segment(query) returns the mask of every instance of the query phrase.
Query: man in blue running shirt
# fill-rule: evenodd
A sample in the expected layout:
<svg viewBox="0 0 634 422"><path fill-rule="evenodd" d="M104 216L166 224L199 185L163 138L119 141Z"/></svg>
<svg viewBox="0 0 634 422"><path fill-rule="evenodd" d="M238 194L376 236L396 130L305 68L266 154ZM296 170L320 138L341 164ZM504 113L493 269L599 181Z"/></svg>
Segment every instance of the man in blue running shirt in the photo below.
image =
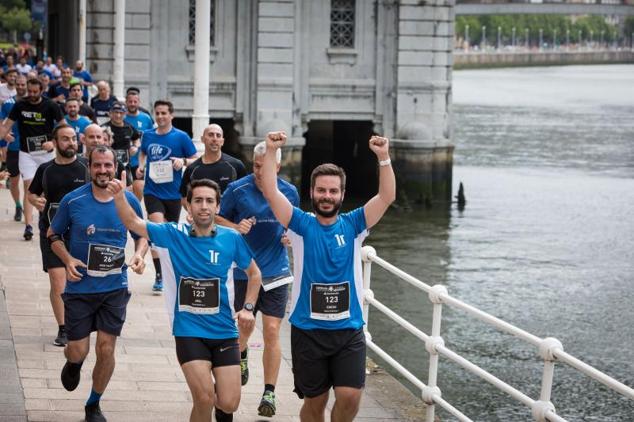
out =
<svg viewBox="0 0 634 422"><path fill-rule="evenodd" d="M285 314L288 297L288 286L293 280L289 267L288 255L283 241L285 229L276 219L261 191L261 172L266 146L265 142L260 142L254 147L253 158L253 174L241 178L229 184L223 194L218 223L232 227L242 234L255 254L255 259L263 275L262 286L254 311L261 311L264 343L263 363L265 388L258 409L259 416L272 417L276 411L275 391L281 360L281 349L279 341L280 326ZM249 376L248 363L248 340L253 331L240 330L241 365L242 385L246 384ZM242 271L236 271L234 276L236 281L235 307L239 309L243 306L246 290L246 277ZM299 206L299 197L296 187L278 177L277 182L278 188L288 199L293 206ZM282 151L278 148L276 156L277 170L279 171Z"/></svg>
<svg viewBox="0 0 634 422"><path fill-rule="evenodd" d="M291 345L295 390L299 397L305 399L300 414L301 421L323 421L330 388L334 387L335 401L330 415L333 422L352 421L358 411L365 380L365 359L366 353L362 307L364 294L361 270L361 246L370 228L377 224L395 198L395 177L391 165L388 139L374 135L369 141L369 146L379 160L379 192L363 206L347 213L339 214L345 191L345 172L335 164L323 164L315 168L311 175L310 194L314 213L307 213L294 206L279 189L276 180L276 151L286 143L285 132L269 132L266 141L267 148L262 169L262 181L263 193L277 219L287 229L293 250L295 278L293 284L290 318L291 328Z"/></svg>
<svg viewBox="0 0 634 422"><path fill-rule="evenodd" d="M156 223L171 222L178 222L181 210L180 194L179 190L182 178L182 170L187 160L196 158L196 149L191 138L184 132L172 126L174 108L170 101L158 100L154 104L154 111L157 128L146 131L143 135L137 171L137 177L144 177L145 183L143 193L144 201L149 220ZM156 273L153 291L157 294L161 294L163 287L161 265L157 255L153 248L152 255Z"/></svg>
<svg viewBox="0 0 634 422"><path fill-rule="evenodd" d="M115 152L107 146L96 146L88 155L91 183L74 190L63 197L48 230L47 236L51 248L66 267L67 281L63 297L65 327L68 343L64 350L67 361L61 372L61 382L68 391L74 391L79 384L81 367L89 351L91 331L97 331L96 346L96 361L93 371L92 389L85 407L86 421L105 421L99 403L115 368L115 344L126 318L126 309L130 296L128 289L127 266L125 262L125 249L128 231L117 215L112 195L107 191L108 183L114 178L116 162ZM148 248L147 240L131 232L135 245L135 252L129 267L140 275L145 268L144 256ZM134 208L136 215L142 216L141 206L132 193L126 192L126 199ZM68 241L68 250L64 241Z"/></svg>
<svg viewBox="0 0 634 422"><path fill-rule="evenodd" d="M192 224L163 223L159 224L143 221L133 210L125 199L123 182L113 180L108 188L115 198L118 214L128 229L150 240L158 251L165 269L165 296L167 309L175 338L177 356L192 395L193 403L190 420L210 422L212 409L216 406L216 421L232 421L232 414L238 407L241 393L240 376L240 359L236 318L241 330L252 330L254 325L253 305L256 301L261 284L261 275L248 245L239 233L230 228L215 225L214 218L219 208L220 189L216 183L208 179L192 181L187 196L187 208ZM233 267L244 268L249 278L244 307L236 312L233 306L234 280Z"/></svg>

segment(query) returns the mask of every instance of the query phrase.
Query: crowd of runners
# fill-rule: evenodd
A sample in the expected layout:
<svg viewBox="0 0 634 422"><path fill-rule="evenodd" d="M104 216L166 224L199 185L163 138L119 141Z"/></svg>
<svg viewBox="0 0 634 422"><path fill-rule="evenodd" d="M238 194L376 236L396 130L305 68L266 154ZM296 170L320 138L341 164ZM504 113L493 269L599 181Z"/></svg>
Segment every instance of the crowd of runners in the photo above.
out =
<svg viewBox="0 0 634 422"><path fill-rule="evenodd" d="M387 138L373 136L367 143L378 159L379 192L362 207L340 214L347 175L335 164L321 164L312 171L310 183L311 213L300 210L297 188L278 176L286 133L271 132L251 150L253 172L248 174L242 161L223 152L224 137L222 127L211 123L202 134L203 153L198 153L191 136L173 126L174 108L169 100L156 100L149 111L140 106L140 89L129 87L122 101L112 96L107 81L96 82L97 94L88 99L92 78L79 61L73 70L61 63L50 71L4 69L0 86L2 157L1 179L5 178L15 204L15 222L24 222L24 241L33 241L35 207L39 215L38 228L43 270L49 276L51 307L59 328L53 342L62 348L67 361L60 370L63 387L72 392L80 382L81 367L90 349L90 334L96 330L92 388L85 406L86 421L106 421L99 404L115 368L115 344L122 332L129 298L127 270L141 274L146 270L146 254L150 250L155 278L152 290L166 301L178 359L192 396L191 421L231 420L240 403L241 387L249 381L248 340L254 329L256 313L262 314L264 389L256 414L272 418L276 413L275 390L281 361L280 332L290 295L291 349L295 391L304 402L300 414L302 421L323 421L331 387L335 397L331 421L351 421L358 411L365 380L365 348L360 248L371 227L376 225L396 196ZM134 240L134 255L126 257L125 249L129 236ZM293 266L289 261L288 248L292 248Z"/></svg>

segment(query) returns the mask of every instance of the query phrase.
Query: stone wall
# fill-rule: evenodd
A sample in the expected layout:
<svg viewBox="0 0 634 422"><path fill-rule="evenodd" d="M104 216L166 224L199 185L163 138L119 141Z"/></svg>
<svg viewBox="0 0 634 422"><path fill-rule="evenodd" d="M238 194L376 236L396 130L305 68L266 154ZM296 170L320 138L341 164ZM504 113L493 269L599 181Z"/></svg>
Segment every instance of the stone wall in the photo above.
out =
<svg viewBox="0 0 634 422"><path fill-rule="evenodd" d="M569 52L562 51L554 52L509 53L454 53L454 69L500 67L554 65L577 64L633 63L634 63L634 51L622 50L624 51L603 51Z"/></svg>

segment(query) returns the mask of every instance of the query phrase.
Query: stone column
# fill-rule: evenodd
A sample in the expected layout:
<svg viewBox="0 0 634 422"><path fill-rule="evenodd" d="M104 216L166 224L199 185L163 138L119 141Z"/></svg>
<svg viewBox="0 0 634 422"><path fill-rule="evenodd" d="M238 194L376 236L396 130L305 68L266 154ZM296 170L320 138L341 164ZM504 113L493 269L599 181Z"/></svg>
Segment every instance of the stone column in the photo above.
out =
<svg viewBox="0 0 634 422"><path fill-rule="evenodd" d="M451 199L453 147L451 143L452 133L450 123L452 46L454 13L452 0L436 0L428 2L420 2L416 0L400 0L398 14L396 110L396 137L393 142L400 197L414 203L423 203L429 205L434 202L448 203Z"/></svg>
<svg viewBox="0 0 634 422"><path fill-rule="evenodd" d="M204 148L200 140L204 130L209 123L209 91L210 69L209 57L210 43L210 4L209 0L196 0L195 35L194 86L192 125L193 139L198 150L202 151Z"/></svg>
<svg viewBox="0 0 634 422"><path fill-rule="evenodd" d="M115 0L114 23L114 49L113 53L114 58L113 77L113 95L122 100L124 97L124 67L125 31L125 0Z"/></svg>
<svg viewBox="0 0 634 422"><path fill-rule="evenodd" d="M79 17L78 40L78 58L86 67L86 4L86 0L79 0Z"/></svg>

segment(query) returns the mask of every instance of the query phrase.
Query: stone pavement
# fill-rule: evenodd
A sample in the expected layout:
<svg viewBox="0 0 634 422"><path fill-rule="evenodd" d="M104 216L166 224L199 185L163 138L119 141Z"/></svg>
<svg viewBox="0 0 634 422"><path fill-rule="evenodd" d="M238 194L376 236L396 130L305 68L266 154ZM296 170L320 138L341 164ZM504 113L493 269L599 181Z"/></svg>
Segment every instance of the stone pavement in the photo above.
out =
<svg viewBox="0 0 634 422"><path fill-rule="evenodd" d="M94 364L94 349L90 353L82 370L82 381L75 392L65 391L60 382L60 371L65 361L62 349L52 344L57 328L50 306L48 277L42 272L37 230L32 242L22 240L23 223L13 222L13 204L7 189L0 189L0 287L6 298L6 311L0 295L0 421L83 421L83 408L91 387L91 371ZM162 297L152 295L153 268L148 254L146 272L141 276L129 273L132 297L128 306L127 320L116 348L116 370L101 402L101 406L109 421L187 421L191 407L190 394L178 364ZM277 388L278 412L273 419L257 417L257 407L263 390L262 351L262 336L259 325L250 341L250 382L243 388L240 407L234 419L238 422L263 420L286 421L299 421L298 415L302 403L292 391L292 375L290 361L290 327L285 321L282 334L283 359ZM422 420L422 403L387 374L381 371L368 375L367 386L357 420L364 421L407 420Z"/></svg>

